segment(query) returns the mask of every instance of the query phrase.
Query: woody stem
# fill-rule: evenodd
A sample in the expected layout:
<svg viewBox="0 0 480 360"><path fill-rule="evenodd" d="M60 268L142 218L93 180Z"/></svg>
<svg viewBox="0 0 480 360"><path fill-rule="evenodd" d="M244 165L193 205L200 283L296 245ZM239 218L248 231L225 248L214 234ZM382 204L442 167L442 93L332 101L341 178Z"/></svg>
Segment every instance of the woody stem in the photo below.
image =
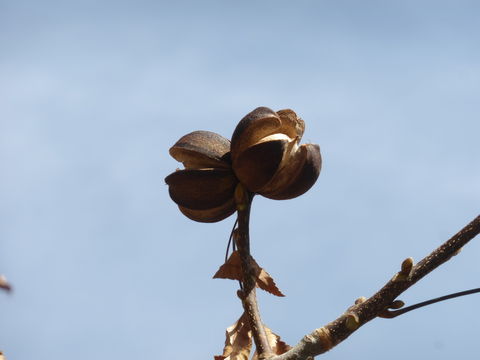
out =
<svg viewBox="0 0 480 360"><path fill-rule="evenodd" d="M238 215L238 227L234 238L240 255L243 275L241 297L244 310L249 322L259 359L266 359L273 356L261 318L257 302L255 289L256 283L256 278L255 271L252 265L249 240L249 222L251 205L254 195L242 187L236 194Z"/></svg>

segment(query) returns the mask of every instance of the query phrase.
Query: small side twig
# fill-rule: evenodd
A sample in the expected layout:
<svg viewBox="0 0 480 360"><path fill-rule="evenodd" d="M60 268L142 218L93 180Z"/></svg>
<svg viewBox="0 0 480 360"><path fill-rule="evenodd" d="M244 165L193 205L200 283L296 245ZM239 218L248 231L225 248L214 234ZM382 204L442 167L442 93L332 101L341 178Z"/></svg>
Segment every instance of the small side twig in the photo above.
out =
<svg viewBox="0 0 480 360"><path fill-rule="evenodd" d="M238 185L236 191L235 196L237 204L238 220L238 226L234 235L234 240L238 248L242 265L243 279L239 293L245 313L248 319L257 351L259 355L259 359L266 359L272 357L273 353L268 341L264 326L261 320L255 291L256 281L255 271L253 267L250 253L249 226L250 211L253 198L253 194L244 189L242 185Z"/></svg>
<svg viewBox="0 0 480 360"><path fill-rule="evenodd" d="M459 297L473 294L480 293L480 288L476 288L468 290L454 293L446 295L425 301L412 305L396 310L387 310L381 314L381 317L386 318L394 318L398 316L402 315L406 313L420 308L426 306L439 302Z"/></svg>
<svg viewBox="0 0 480 360"><path fill-rule="evenodd" d="M364 324L384 313L391 305L399 295L429 273L458 253L462 247L480 233L480 216L478 216L447 241L415 265L410 257L402 263L401 269L384 287L368 299L361 298L341 316L335 320L305 336L297 345L284 354L274 357L269 360L306 360L329 350L344 340Z"/></svg>

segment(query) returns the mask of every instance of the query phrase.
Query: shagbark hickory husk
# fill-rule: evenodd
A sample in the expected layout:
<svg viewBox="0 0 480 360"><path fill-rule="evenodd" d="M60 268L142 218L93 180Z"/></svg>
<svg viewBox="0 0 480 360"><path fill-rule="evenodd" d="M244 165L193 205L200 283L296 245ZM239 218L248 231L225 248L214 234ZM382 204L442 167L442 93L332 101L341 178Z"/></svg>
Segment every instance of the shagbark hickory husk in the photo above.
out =
<svg viewBox="0 0 480 360"><path fill-rule="evenodd" d="M216 133L205 131L195 131L180 138L170 150L170 155L183 164L186 169L178 170L164 179L169 186L170 196L184 214L192 220L203 222L217 222L229 216L236 210L234 191L240 181L250 192L259 194L272 199L289 199L299 196L311 188L318 178L321 167L321 158L319 146L315 144L298 145L305 129L305 123L290 109L275 111L265 107L259 107L244 117L237 126L232 137L232 142Z"/></svg>
<svg viewBox="0 0 480 360"><path fill-rule="evenodd" d="M232 167L239 181L247 187L251 192L258 193L268 198L280 200L293 198L303 194L311 188L318 178L322 164L319 145L313 144L298 145L305 129L305 122L292 110L288 109L275 112L267 107L259 107L244 117L237 126L232 137L231 147Z"/></svg>
<svg viewBox="0 0 480 360"><path fill-rule="evenodd" d="M170 197L179 207L183 214L193 220L201 222L214 222L222 220L232 214L236 208L233 198L233 194L238 181L231 169L230 158L230 141L215 133L207 131L195 131L184 136L176 142L170 150L171 156L184 164L185 170L178 170L166 177L165 181L169 186Z"/></svg>

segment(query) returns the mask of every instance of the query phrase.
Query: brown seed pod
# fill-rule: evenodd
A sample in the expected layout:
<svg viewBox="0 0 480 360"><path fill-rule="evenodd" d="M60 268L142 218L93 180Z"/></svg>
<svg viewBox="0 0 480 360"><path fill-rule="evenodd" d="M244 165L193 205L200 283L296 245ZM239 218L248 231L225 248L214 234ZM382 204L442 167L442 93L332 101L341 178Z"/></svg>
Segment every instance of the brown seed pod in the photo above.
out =
<svg viewBox="0 0 480 360"><path fill-rule="evenodd" d="M230 141L227 139L215 133L207 131L195 131L184 136L175 143L169 150L170 155L178 161L183 163L186 169L215 168L230 168Z"/></svg>
<svg viewBox="0 0 480 360"><path fill-rule="evenodd" d="M236 210L235 189L240 181L250 192L261 194L266 197L277 200L294 198L302 194L312 187L319 175L322 164L319 145L313 144L298 145L305 130L305 122L298 117L294 111L288 109L275 112L267 107L259 107L244 117L237 126L232 137L232 142L215 133L206 131L195 131L184 136L175 143L170 150L171 156L184 164L185 169L176 171L165 178L171 199L179 206L182 213L193 220L203 222L216 222L228 217Z"/></svg>
<svg viewBox="0 0 480 360"><path fill-rule="evenodd" d="M184 214L192 220L203 222L214 222L219 221L231 215L235 210L233 194L238 181L232 171L230 164L230 142L218 134L206 131L196 131L182 137L170 150L171 156L184 164L185 169L176 171L165 178L169 191L170 196Z"/></svg>
<svg viewBox="0 0 480 360"><path fill-rule="evenodd" d="M235 200L232 198L225 203L221 206L204 210L194 210L186 208L179 206L180 211L186 216L194 221L210 223L220 221L228 217L234 213L236 209Z"/></svg>
<svg viewBox="0 0 480 360"><path fill-rule="evenodd" d="M230 170L208 168L210 169L188 169L176 171L165 178L166 182L169 186L170 197L180 206L195 210L204 210L220 206L232 198L237 182L236 178Z"/></svg>
<svg viewBox="0 0 480 360"><path fill-rule="evenodd" d="M266 197L277 200L290 199L300 196L311 188L318 178L321 168L321 160L320 149L317 144L304 144L299 147L291 156L282 168L280 168L271 181L264 186L261 190L261 194Z"/></svg>
<svg viewBox="0 0 480 360"><path fill-rule="evenodd" d="M304 193L313 186L319 175L321 167L321 158L319 146L314 144L298 145L305 128L305 122L297 116L294 111L288 109L276 112L265 107L260 107L245 116L240 122L233 133L231 147L232 167L238 179L251 191L272 199L291 199Z"/></svg>

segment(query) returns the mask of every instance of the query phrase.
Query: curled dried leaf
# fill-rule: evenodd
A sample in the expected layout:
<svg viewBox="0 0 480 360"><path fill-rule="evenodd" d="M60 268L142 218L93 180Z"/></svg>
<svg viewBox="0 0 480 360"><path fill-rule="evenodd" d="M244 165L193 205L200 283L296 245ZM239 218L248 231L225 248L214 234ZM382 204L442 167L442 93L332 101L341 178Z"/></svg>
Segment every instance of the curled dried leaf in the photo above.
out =
<svg viewBox="0 0 480 360"><path fill-rule="evenodd" d="M273 354L278 355L280 355L286 352L292 348L292 347L287 344L283 341L281 340L280 336L274 333L271 329L264 325L264 327L267 337L268 342L272 350ZM253 360L258 360L258 354L256 351L252 359Z"/></svg>
<svg viewBox="0 0 480 360"><path fill-rule="evenodd" d="M278 288L273 278L264 269L259 267L257 263L255 261L255 265L260 269L259 273L257 269L257 275L256 273L257 278L256 283L259 288L272 294L276 296L283 297L285 296Z"/></svg>
<svg viewBox="0 0 480 360"><path fill-rule="evenodd" d="M243 273L241 265L241 261L240 256L238 251L234 251L230 256L227 261L227 262L220 266L219 270L215 274L212 278L219 278L243 281ZM256 280L256 286L263 290L268 292L276 296L282 297L285 296L278 288L275 283L272 277L262 268L258 264L251 256L251 264L255 272Z"/></svg>
<svg viewBox="0 0 480 360"><path fill-rule="evenodd" d="M233 251L232 253L225 263L221 265L213 277L214 279L217 278L228 279L242 281L243 279L243 275L241 266L241 262L240 255L238 251Z"/></svg>
<svg viewBox="0 0 480 360"><path fill-rule="evenodd" d="M239 319L231 326L226 329L226 337L224 349L222 355L216 356L213 358L216 360L248 360L249 358L252 346L252 334L245 313L243 313Z"/></svg>

